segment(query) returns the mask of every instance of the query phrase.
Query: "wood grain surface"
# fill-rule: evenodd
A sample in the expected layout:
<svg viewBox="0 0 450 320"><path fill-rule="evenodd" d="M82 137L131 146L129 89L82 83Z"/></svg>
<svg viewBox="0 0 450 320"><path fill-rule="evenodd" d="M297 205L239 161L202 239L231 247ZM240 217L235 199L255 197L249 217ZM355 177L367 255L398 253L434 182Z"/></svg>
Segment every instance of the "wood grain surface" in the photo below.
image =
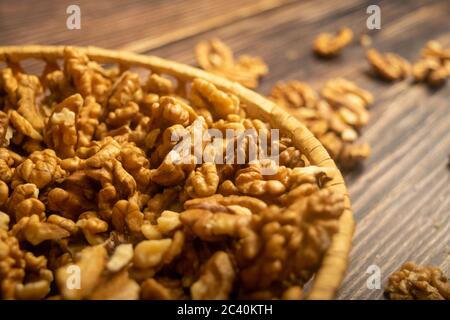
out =
<svg viewBox="0 0 450 320"><path fill-rule="evenodd" d="M371 142L373 153L363 166L345 175L353 203L353 209L358 223L347 276L338 295L338 299L383 299L383 290L367 289L367 268L374 264L380 267L383 285L389 274L409 260L422 264L438 265L450 276L450 171L447 165L450 152L450 84L437 90L430 90L426 86L405 81L392 84L375 79L370 74L363 49L356 41L334 60L319 60L311 54L311 43L317 34L324 31L335 31L342 26L350 26L357 35L368 32L373 37L373 46L383 51L394 51L413 61L419 58L421 48L431 39L439 39L445 46L450 47L450 1L355 1L230 0L116 1L77 1L81 8L82 16L81 30L66 30L66 7L73 1L11 1L0 0L0 44L64 44L91 45L149 53L189 64L195 64L193 48L198 41L220 36L238 55L243 53L261 56L269 64L270 72L257 91L265 95L277 81L291 79L304 80L319 88L329 77L346 77L374 93L377 102L371 107L371 123L363 132L362 139ZM366 29L366 7L371 4L378 4L382 11L382 29L370 32Z"/></svg>

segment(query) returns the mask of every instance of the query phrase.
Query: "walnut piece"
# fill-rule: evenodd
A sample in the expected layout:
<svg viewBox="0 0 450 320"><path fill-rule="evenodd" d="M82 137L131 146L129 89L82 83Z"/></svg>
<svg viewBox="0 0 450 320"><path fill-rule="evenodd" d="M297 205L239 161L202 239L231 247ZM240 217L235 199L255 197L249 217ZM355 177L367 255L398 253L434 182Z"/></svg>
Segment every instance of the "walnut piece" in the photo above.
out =
<svg viewBox="0 0 450 320"><path fill-rule="evenodd" d="M200 273L199 279L191 286L191 294L193 299L198 300L202 299L213 300L221 300L228 299L233 287L233 283L236 277L233 265L227 253L222 251L218 251L208 260L202 268L204 269Z"/></svg>
<svg viewBox="0 0 450 320"><path fill-rule="evenodd" d="M450 300L450 284L445 276L439 268L430 266L420 266L408 261L397 271L390 276L385 291L389 298L393 300Z"/></svg>
<svg viewBox="0 0 450 320"><path fill-rule="evenodd" d="M434 87L443 85L450 76L450 58L449 49L444 49L440 43L436 41L430 41L422 51L422 56L420 60L414 64L412 72L415 80L419 82L425 82Z"/></svg>
<svg viewBox="0 0 450 320"><path fill-rule="evenodd" d="M322 57L327 57L325 58L333 57L339 55L343 48L347 46L351 42L353 38L353 34L352 30L346 27L342 27L336 35L328 33L323 33L319 34L315 40L313 49L316 54Z"/></svg>
<svg viewBox="0 0 450 320"><path fill-rule="evenodd" d="M100 245L97 246L87 247L82 250L76 260L76 264L72 265L70 264L60 268L56 272L56 281L63 298L68 299L79 299L88 297L100 281L100 278L106 264L106 259L107 253L104 247ZM73 275L80 275L79 289L78 287ZM69 283L70 281L74 281L74 283Z"/></svg>
<svg viewBox="0 0 450 320"><path fill-rule="evenodd" d="M259 78L267 74L268 72L268 67L261 58L244 55L242 56L236 61L230 48L219 39L215 38L210 40L198 43L195 49L196 57L198 63L203 69L240 83L249 88L257 88Z"/></svg>
<svg viewBox="0 0 450 320"><path fill-rule="evenodd" d="M329 80L321 91L324 101L318 95L308 84L297 81L292 81L285 83L279 83L273 87L269 97L285 110L297 118L309 128L320 141L338 164L345 168L353 168L370 155L370 146L366 143L357 143L358 131L368 122L368 113L365 108L367 104L372 103L373 98L370 93L357 87L354 83L344 79L333 79ZM280 164L290 167L301 166L303 162L299 162L298 157L294 157L294 163L292 163L292 153L298 154L295 149L285 150L280 150Z"/></svg>
<svg viewBox="0 0 450 320"><path fill-rule="evenodd" d="M395 80L400 80L406 78L411 72L411 67L408 61L400 56L394 53L388 53L382 54L375 49L372 48L367 51L366 55L367 59L371 65L378 75L384 79L392 81Z"/></svg>

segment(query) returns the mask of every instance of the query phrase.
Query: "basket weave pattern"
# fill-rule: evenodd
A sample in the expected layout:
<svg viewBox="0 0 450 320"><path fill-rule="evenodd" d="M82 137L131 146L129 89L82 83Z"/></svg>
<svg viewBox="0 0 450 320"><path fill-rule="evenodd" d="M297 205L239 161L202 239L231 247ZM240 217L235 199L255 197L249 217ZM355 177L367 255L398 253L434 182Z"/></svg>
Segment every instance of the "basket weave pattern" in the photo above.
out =
<svg viewBox="0 0 450 320"><path fill-rule="evenodd" d="M114 63L126 66L141 67L160 74L172 76L180 80L189 82L196 78L204 79L214 84L218 88L235 95L247 106L246 113L253 118L257 118L270 123L272 127L280 129L281 133L291 138L294 144L310 161L311 165L336 168L335 164L324 148L308 129L297 120L270 101L258 94L236 83L198 69L182 64L152 56L147 56L124 52L108 50L92 47L76 48L86 53L89 58L100 63ZM307 296L310 299L333 299L345 273L355 225L351 209L350 200L342 175L338 172L326 186L326 187L345 196L345 209L339 221L339 231L334 235L333 240L323 260L320 268L316 274ZM18 62L28 59L35 59L47 61L63 59L64 46L6 46L0 48L0 61L7 61Z"/></svg>

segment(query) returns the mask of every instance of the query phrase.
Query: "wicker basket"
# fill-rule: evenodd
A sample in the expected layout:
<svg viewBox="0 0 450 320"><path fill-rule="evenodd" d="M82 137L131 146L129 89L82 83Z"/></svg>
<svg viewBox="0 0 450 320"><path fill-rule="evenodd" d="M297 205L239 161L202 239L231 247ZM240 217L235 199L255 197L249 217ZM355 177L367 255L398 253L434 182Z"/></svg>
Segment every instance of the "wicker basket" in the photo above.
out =
<svg viewBox="0 0 450 320"><path fill-rule="evenodd" d="M335 164L321 144L305 126L271 102L260 95L236 83L223 78L189 66L153 56L146 56L125 52L102 49L94 47L76 48L82 50L93 60L102 63L113 63L126 66L141 67L158 73L172 76L187 82L191 81L195 78L201 78L209 81L222 90L232 93L239 97L247 106L246 112L251 117L257 118L270 123L272 127L279 128L281 132L292 138L294 145L305 154L312 165L332 167L336 168ZM334 235L333 240L324 258L321 266L314 278L310 289L307 295L309 299L333 299L342 281L347 267L348 257L355 225L351 209L350 199L342 176L339 172L326 187L340 193L345 196L345 210L339 221L340 228L338 233ZM0 61L6 61L19 62L26 59L35 59L47 61L57 60L63 57L64 46L33 46L6 46L0 47Z"/></svg>

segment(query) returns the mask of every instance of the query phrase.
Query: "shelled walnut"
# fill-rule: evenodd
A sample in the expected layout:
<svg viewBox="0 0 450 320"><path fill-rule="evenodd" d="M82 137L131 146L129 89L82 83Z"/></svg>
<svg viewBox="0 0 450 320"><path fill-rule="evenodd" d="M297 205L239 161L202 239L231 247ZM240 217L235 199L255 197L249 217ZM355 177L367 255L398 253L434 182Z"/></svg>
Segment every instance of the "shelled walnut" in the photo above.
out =
<svg viewBox="0 0 450 320"><path fill-rule="evenodd" d="M216 38L198 43L195 50L197 61L201 68L205 70L222 76L231 80L236 81L249 88L256 88L258 85L259 78L267 74L268 72L268 67L261 58L244 55L235 61L232 50L224 43L219 39Z"/></svg>
<svg viewBox="0 0 450 320"><path fill-rule="evenodd" d="M352 41L353 37L353 33L351 29L347 27L342 27L336 35L328 33L323 33L319 34L315 40L313 49L316 54L322 57L326 57L327 58L339 55L344 47L346 47Z"/></svg>
<svg viewBox="0 0 450 320"><path fill-rule="evenodd" d="M429 41L426 46L422 51L422 58L413 65L413 73L414 79L418 82L425 82L432 86L440 86L444 84L450 76L450 49L443 48L443 46L437 41Z"/></svg>
<svg viewBox="0 0 450 320"><path fill-rule="evenodd" d="M370 146L366 143L357 143L357 139L361 128L367 124L369 117L366 107L373 102L373 96L367 91L360 88L355 83L339 78L329 80L320 91L320 95L310 86L306 83L294 80L286 83L279 83L272 88L269 97L280 106L300 120L319 140L338 164L345 168L352 168L370 155Z"/></svg>
<svg viewBox="0 0 450 320"><path fill-rule="evenodd" d="M309 159L284 132L276 143L280 150L280 163L251 160L250 147L262 153L261 144L252 144L252 139L271 138L271 125L258 118L247 117L248 100L245 104L234 94L204 79L173 79L152 71L145 80L130 68L106 68L90 59L84 51L66 47L62 69L56 61L47 61L41 77L26 74L17 66L3 68L0 75L0 266L0 299L220 299L262 297L267 298L300 299L304 285L319 268L344 208L343 195L327 189L327 184L335 175L335 169L311 166ZM229 77L251 87L256 85L259 77L267 72L265 64L257 58L243 57L235 62L229 49L220 42L214 41L198 47L200 63L206 69ZM343 81L328 88L329 111L354 115L358 122L330 120L325 124L349 140L353 139L351 128L366 123L361 103L367 102L367 95ZM304 86L298 86L304 92L286 98L299 108L315 110L318 94ZM201 136L200 143L194 142L198 128L219 134ZM254 136L226 136L229 130L253 132ZM338 92L348 100L333 99L333 92ZM186 148L177 154L177 148L186 141ZM197 149L212 157L207 162ZM265 169L274 169L270 174L263 173ZM216 161L216 157L223 157L225 162Z"/></svg>
<svg viewBox="0 0 450 320"><path fill-rule="evenodd" d="M377 74L384 79L392 81L396 80L400 80L406 78L411 72L411 67L408 61L400 56L394 53L386 53L382 54L375 49L372 48L367 51L366 55L367 59Z"/></svg>
<svg viewBox="0 0 450 320"><path fill-rule="evenodd" d="M420 266L408 261L397 271L390 276L385 291L389 298L395 300L450 300L450 284L447 278L439 268L430 266Z"/></svg>

